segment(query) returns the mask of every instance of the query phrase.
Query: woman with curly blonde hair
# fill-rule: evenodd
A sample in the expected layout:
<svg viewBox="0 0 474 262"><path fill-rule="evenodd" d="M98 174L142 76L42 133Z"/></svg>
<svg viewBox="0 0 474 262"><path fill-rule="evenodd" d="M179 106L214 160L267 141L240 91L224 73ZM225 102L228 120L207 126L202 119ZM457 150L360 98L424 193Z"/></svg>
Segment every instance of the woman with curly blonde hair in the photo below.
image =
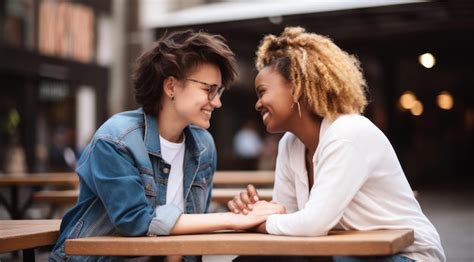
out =
<svg viewBox="0 0 474 262"><path fill-rule="evenodd" d="M354 230L367 230L409 228L415 231L415 240L413 244L394 256L371 258L375 261L446 261L437 231L424 214L415 198L391 144L383 133L369 120L361 115L367 103L366 94L366 85L358 59L342 50L327 37L307 32L301 27L287 27L280 36L269 35L264 38L257 52L256 66L259 72L255 81L258 99L256 106L269 133L287 133L280 139L276 167L273 200L286 208L288 214L277 214L269 216L266 222L257 227L258 231L277 235L310 236L326 235L331 229ZM253 205L259 198L254 186L250 185L227 205L234 213L245 212L259 207ZM362 257L335 257L335 261L368 261Z"/></svg>

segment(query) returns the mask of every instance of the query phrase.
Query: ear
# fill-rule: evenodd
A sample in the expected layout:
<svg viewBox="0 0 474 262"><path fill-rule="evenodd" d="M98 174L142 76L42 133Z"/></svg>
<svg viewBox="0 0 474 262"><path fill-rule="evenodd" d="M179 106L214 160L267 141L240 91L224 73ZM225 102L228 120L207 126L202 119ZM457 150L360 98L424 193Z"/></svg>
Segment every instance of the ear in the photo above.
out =
<svg viewBox="0 0 474 262"><path fill-rule="evenodd" d="M176 86L178 81L177 80L174 76L168 76L163 82L163 88L164 94L170 98L174 97L175 91Z"/></svg>

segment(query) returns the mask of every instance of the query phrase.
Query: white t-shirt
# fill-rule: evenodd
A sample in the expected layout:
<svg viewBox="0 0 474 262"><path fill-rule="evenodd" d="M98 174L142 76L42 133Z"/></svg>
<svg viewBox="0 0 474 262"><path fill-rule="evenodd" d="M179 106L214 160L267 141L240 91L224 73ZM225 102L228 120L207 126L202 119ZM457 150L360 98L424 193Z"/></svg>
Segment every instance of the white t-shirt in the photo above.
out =
<svg viewBox="0 0 474 262"><path fill-rule="evenodd" d="M183 167L185 148L185 138L183 138L183 141L179 143L174 143L167 140L160 136L161 152L164 160L171 165L171 167L167 185L166 204L173 204L181 209L181 211L184 211L183 179Z"/></svg>
<svg viewBox="0 0 474 262"><path fill-rule="evenodd" d="M303 236L315 236L326 235L330 229L359 230L392 229L414 229L416 242L402 251L402 255L418 261L442 261L446 260L439 236L435 228L422 212L390 143L384 134L368 119L359 115L342 115L332 122L326 119L322 122L318 147L313 157L314 184L309 193L307 173L305 162L305 145L294 135L287 132L280 141L276 166L273 199L287 207L287 214L269 216L266 227L269 234Z"/></svg>

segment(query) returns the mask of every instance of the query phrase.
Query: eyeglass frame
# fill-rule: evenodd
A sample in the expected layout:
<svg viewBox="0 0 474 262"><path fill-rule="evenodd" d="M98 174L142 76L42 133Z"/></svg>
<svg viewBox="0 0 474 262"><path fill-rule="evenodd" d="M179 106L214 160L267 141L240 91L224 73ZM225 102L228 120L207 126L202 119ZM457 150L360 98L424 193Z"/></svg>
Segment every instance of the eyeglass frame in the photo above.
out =
<svg viewBox="0 0 474 262"><path fill-rule="evenodd" d="M221 97L226 88L223 86L219 86L215 84L211 84L197 80L190 78L185 78L186 81L189 81L197 83L204 85L208 88L208 100L211 101L217 96ZM210 92L212 91L210 90L216 90L214 91Z"/></svg>

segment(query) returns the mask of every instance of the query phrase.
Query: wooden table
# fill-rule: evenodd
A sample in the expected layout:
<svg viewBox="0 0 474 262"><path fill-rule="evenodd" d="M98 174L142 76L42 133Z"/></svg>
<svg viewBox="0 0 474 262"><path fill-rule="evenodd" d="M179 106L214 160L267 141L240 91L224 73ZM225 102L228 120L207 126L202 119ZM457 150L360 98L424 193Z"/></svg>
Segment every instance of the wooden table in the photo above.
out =
<svg viewBox="0 0 474 262"><path fill-rule="evenodd" d="M54 245L58 237L61 220L0 220L0 253L3 253L22 250L23 252L23 261L34 261L34 249L38 247Z"/></svg>
<svg viewBox="0 0 474 262"><path fill-rule="evenodd" d="M32 173L34 174L11 175L0 175L0 187L9 187L10 191L10 204L0 193L0 204L6 207L12 219L19 219L23 218L26 211L32 203L32 196L28 197L26 202L21 208L19 201L19 188L22 186L36 187L37 186L41 187L48 186L75 187L79 184L79 177L74 173Z"/></svg>
<svg viewBox="0 0 474 262"><path fill-rule="evenodd" d="M236 187L244 187L249 184L252 184L258 187L266 186L273 187L274 179L274 171L216 171L214 176L213 181L215 187L227 186L235 188Z"/></svg>
<svg viewBox="0 0 474 262"><path fill-rule="evenodd" d="M92 237L67 240L65 246L66 255L127 256L151 256L174 255L245 255L298 256L324 256L347 255L375 256L396 254L414 242L414 234L412 230L378 230L376 231L332 231L328 236L316 237L298 237L278 236L254 233L243 233L229 232L205 234L152 237L118 237L114 236Z"/></svg>

